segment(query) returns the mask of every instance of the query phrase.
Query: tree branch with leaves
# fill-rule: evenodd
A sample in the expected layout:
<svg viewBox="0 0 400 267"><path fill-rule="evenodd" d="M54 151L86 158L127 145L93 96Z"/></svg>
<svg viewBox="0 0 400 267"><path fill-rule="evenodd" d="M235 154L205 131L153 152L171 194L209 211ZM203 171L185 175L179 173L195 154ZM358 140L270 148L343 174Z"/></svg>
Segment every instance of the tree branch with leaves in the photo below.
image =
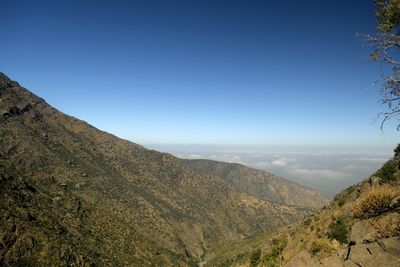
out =
<svg viewBox="0 0 400 267"><path fill-rule="evenodd" d="M400 0L375 0L376 11L375 15L378 21L377 26L377 33L374 35L363 35L367 43L371 45L373 50L369 58L373 61L380 62L382 66L383 73L381 77L381 87L380 91L381 95L381 104L385 106L386 110L378 115L382 119L381 124L381 130L389 119L397 119L397 130L400 130Z"/></svg>

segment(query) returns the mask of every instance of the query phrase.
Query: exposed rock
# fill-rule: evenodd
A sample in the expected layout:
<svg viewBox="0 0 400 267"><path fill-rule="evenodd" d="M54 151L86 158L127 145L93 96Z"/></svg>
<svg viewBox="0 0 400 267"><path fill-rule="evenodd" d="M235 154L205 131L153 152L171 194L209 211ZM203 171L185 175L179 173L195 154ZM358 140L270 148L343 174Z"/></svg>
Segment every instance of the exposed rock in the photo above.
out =
<svg viewBox="0 0 400 267"><path fill-rule="evenodd" d="M27 190L31 191L32 193L36 193L37 191L38 190L27 182L25 181L24 183Z"/></svg>
<svg viewBox="0 0 400 267"><path fill-rule="evenodd" d="M32 105L31 104L27 104L21 111L22 112L27 112L31 110L32 109Z"/></svg>
<svg viewBox="0 0 400 267"><path fill-rule="evenodd" d="M395 257L391 254L387 253L376 243L371 243L369 244L358 244L352 247L349 258L349 260L353 262L359 266L368 267L384 266L387 267L396 267L400 266L400 259Z"/></svg>
<svg viewBox="0 0 400 267"><path fill-rule="evenodd" d="M2 116L6 118L11 117L11 114L7 111L6 111L2 113Z"/></svg>
<svg viewBox="0 0 400 267"><path fill-rule="evenodd" d="M286 264L285 263L285 267L317 267L321 266L312 256L311 254L304 250L302 251L301 251L296 255Z"/></svg>
<svg viewBox="0 0 400 267"><path fill-rule="evenodd" d="M43 115L39 112L35 112L33 118L32 116L32 121L36 122L41 120L43 117Z"/></svg>
<svg viewBox="0 0 400 267"><path fill-rule="evenodd" d="M363 267L360 265L355 263L350 260L348 260L344 262L343 266L346 267Z"/></svg>
<svg viewBox="0 0 400 267"><path fill-rule="evenodd" d="M373 242L378 234L375 228L370 224L368 220L361 220L363 221L358 221L354 223L351 229L351 233L350 238L351 241L355 241L357 243L364 243Z"/></svg>
<svg viewBox="0 0 400 267"><path fill-rule="evenodd" d="M380 184L380 182L381 178L376 176L371 176L368 180L368 181L371 186L375 186Z"/></svg>
<svg viewBox="0 0 400 267"><path fill-rule="evenodd" d="M10 107L8 111L4 112L3 112L2 116L6 118L14 116L18 116L24 113L29 111L33 108L31 104L29 103L22 108L22 109L17 106L14 106Z"/></svg>
<svg viewBox="0 0 400 267"><path fill-rule="evenodd" d="M10 108L9 111L10 115L13 116L19 115L22 114L22 110L18 107L16 106L14 106Z"/></svg>
<svg viewBox="0 0 400 267"><path fill-rule="evenodd" d="M85 182L81 182L74 185L75 190L76 189L81 189L85 184Z"/></svg>
<svg viewBox="0 0 400 267"><path fill-rule="evenodd" d="M323 259L319 262L321 262L321 266L332 267L342 267L343 265L343 263L341 259L337 256L330 256L330 257Z"/></svg>
<svg viewBox="0 0 400 267"><path fill-rule="evenodd" d="M316 258L313 258L311 254L307 251L303 250L293 257L288 263L283 266L288 267L341 267L344 265L340 257L334 255L323 259L318 262Z"/></svg>
<svg viewBox="0 0 400 267"><path fill-rule="evenodd" d="M387 238L380 240L379 239L379 244L382 248L385 251L391 254L400 258L400 240L397 236L397 238Z"/></svg>

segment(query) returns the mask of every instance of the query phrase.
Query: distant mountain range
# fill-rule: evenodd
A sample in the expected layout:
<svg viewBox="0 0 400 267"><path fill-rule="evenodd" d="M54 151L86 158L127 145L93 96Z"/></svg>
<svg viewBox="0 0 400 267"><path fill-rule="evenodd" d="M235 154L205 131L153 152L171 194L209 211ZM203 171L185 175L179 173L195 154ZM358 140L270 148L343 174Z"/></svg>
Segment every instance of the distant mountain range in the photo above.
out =
<svg viewBox="0 0 400 267"><path fill-rule="evenodd" d="M97 129L85 122L64 114L49 105L42 99L0 73L0 265L14 266L195 266L211 250L221 242L244 238L267 229L274 229L300 219L329 202L323 195L311 189L267 173L240 165L204 160L183 160L168 154L150 150Z"/></svg>

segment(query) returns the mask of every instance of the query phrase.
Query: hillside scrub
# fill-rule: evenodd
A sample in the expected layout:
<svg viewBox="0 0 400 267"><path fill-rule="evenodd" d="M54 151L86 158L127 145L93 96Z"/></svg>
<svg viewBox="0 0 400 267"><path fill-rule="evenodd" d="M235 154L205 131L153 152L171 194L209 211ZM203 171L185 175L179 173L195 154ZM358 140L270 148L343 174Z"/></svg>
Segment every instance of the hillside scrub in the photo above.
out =
<svg viewBox="0 0 400 267"><path fill-rule="evenodd" d="M353 209L353 214L355 218L368 218L376 216L388 211L392 210L391 204L394 198L400 195L399 188L394 188L388 185L383 185L381 186L372 188L368 191L361 198L355 205Z"/></svg>
<svg viewBox="0 0 400 267"><path fill-rule="evenodd" d="M282 253L282 252L285 248L288 242L288 240L286 236L280 236L282 237L273 238L272 241L272 247L271 251L266 254L263 258L263 264L265 264L272 267L276 266L280 266L280 260Z"/></svg>
<svg viewBox="0 0 400 267"><path fill-rule="evenodd" d="M257 266L259 262L261 254L261 250L259 247L257 250L253 251L252 255L251 253L250 262L250 266Z"/></svg>
<svg viewBox="0 0 400 267"><path fill-rule="evenodd" d="M399 237L400 235L400 224L399 217L397 216L383 216L383 217L376 219L378 220L373 220L371 223L376 230L378 235L377 236L378 238L382 238Z"/></svg>
<svg viewBox="0 0 400 267"><path fill-rule="evenodd" d="M399 167L397 163L393 160L389 160L382 166L380 170L377 171L375 175L381 178L382 179L382 183L393 181L396 179L396 173L399 169Z"/></svg>
<svg viewBox="0 0 400 267"><path fill-rule="evenodd" d="M318 238L312 242L308 250L313 255L321 254L322 253L325 255L329 255L336 251L339 247L339 243L335 240L329 240L325 238Z"/></svg>
<svg viewBox="0 0 400 267"><path fill-rule="evenodd" d="M345 219L343 218L338 218L329 225L328 233L328 237L336 240L343 244L347 243L348 241L349 231L348 226Z"/></svg>

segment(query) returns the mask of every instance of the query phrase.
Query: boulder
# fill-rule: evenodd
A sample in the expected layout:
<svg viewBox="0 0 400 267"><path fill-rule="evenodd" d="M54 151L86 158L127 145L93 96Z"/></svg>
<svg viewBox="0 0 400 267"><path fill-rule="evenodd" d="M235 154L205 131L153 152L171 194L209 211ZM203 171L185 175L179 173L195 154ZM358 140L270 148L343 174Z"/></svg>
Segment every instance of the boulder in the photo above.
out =
<svg viewBox="0 0 400 267"><path fill-rule="evenodd" d="M331 256L326 258L325 258L320 261L321 265L321 266L332 267L342 267L343 265L343 263L341 259L337 256Z"/></svg>
<svg viewBox="0 0 400 267"><path fill-rule="evenodd" d="M360 266L351 261L346 261L343 266L346 267L360 267Z"/></svg>
<svg viewBox="0 0 400 267"><path fill-rule="evenodd" d="M23 112L27 112L32 109L32 105L31 104L27 104L21 111Z"/></svg>
<svg viewBox="0 0 400 267"><path fill-rule="evenodd" d="M379 244L385 252L387 252L395 256L400 258L400 239L397 237L391 237L393 238L388 238L382 239L378 241Z"/></svg>
<svg viewBox="0 0 400 267"><path fill-rule="evenodd" d="M375 228L370 224L368 220L361 220L363 221L358 221L354 223L351 229L351 231L350 240L355 242L356 243L364 243L373 242L378 233L377 232Z"/></svg>
<svg viewBox="0 0 400 267"><path fill-rule="evenodd" d="M381 178L376 176L371 176L368 180L369 184L372 186L376 186L380 184L380 182Z"/></svg>
<svg viewBox="0 0 400 267"><path fill-rule="evenodd" d="M11 114L7 111L5 112L4 113L3 111L2 116L6 118L8 117L11 117Z"/></svg>
<svg viewBox="0 0 400 267"><path fill-rule="evenodd" d="M18 107L16 106L14 106L10 108L9 111L10 115L13 116L22 114L22 110Z"/></svg>
<svg viewBox="0 0 400 267"><path fill-rule="evenodd" d="M311 254L304 250L302 251L301 251L292 258L289 262L284 265L286 267L317 267L322 266L315 260L317 259L312 258L312 256Z"/></svg>
<svg viewBox="0 0 400 267"><path fill-rule="evenodd" d="M368 244L358 244L351 247L349 258L346 262L349 261L354 263L359 266L368 267L384 266L387 267L396 267L400 266L400 259L396 257L391 254L386 252L375 242ZM350 264L346 266L351 266Z"/></svg>

